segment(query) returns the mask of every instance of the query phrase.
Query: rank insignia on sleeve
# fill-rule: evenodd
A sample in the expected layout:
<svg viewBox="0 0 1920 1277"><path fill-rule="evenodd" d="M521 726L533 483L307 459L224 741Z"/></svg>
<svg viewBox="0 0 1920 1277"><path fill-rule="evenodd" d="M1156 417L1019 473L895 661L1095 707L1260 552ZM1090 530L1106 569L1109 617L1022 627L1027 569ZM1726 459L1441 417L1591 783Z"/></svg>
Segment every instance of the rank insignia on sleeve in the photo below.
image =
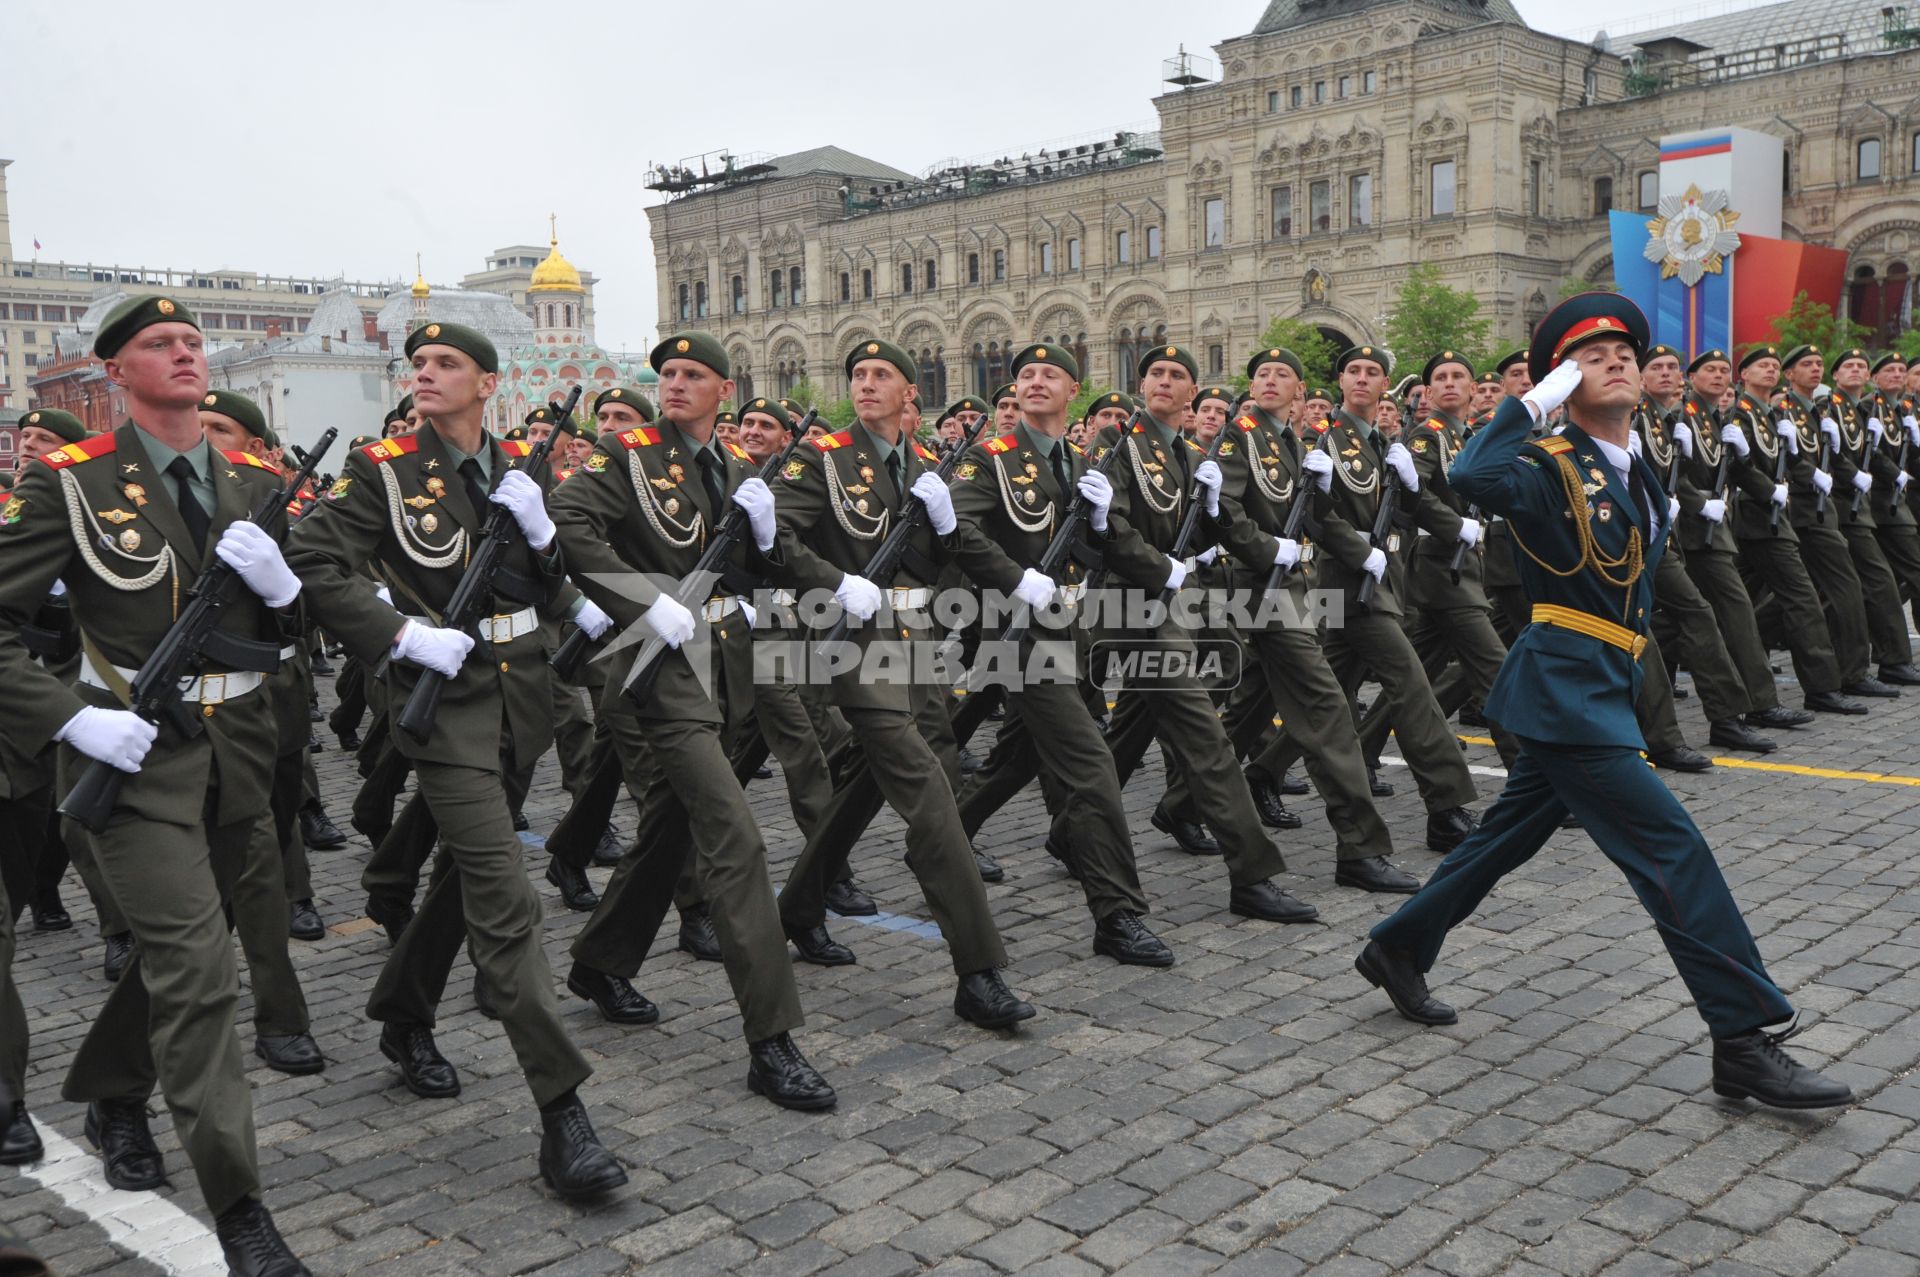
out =
<svg viewBox="0 0 1920 1277"><path fill-rule="evenodd" d="M607 469L608 459L604 453L595 453L589 456L584 465L585 470L592 473L599 473Z"/></svg>
<svg viewBox="0 0 1920 1277"><path fill-rule="evenodd" d="M349 490L352 480L350 476L342 476L333 483L326 494L329 499L338 500L344 497Z"/></svg>
<svg viewBox="0 0 1920 1277"><path fill-rule="evenodd" d="M0 525L9 526L18 523L23 516L26 508L26 503L24 499L17 497L11 497L6 502L4 508L0 508Z"/></svg>
<svg viewBox="0 0 1920 1277"><path fill-rule="evenodd" d="M782 472L783 478L788 481L794 481L799 479L806 473L806 467L804 462L796 459L788 461Z"/></svg>

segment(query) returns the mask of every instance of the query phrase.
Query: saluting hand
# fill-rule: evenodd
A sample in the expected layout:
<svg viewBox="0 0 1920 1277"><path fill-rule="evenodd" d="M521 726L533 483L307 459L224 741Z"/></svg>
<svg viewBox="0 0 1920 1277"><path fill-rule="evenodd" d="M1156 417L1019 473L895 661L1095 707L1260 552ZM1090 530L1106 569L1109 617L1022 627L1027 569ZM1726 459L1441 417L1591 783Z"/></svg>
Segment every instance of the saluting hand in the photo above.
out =
<svg viewBox="0 0 1920 1277"><path fill-rule="evenodd" d="M1532 413L1536 421L1542 421L1565 402L1579 385L1583 375L1580 365L1572 359L1565 359L1521 398Z"/></svg>

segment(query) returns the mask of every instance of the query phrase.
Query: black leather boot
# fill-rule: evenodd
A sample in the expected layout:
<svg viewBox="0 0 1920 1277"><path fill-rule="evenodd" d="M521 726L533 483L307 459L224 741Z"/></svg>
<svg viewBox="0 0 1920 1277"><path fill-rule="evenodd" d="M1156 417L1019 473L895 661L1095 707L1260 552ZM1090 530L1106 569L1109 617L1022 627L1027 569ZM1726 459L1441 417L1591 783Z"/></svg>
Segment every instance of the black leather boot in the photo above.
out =
<svg viewBox="0 0 1920 1277"><path fill-rule="evenodd" d="M780 1107L801 1111L817 1111L833 1107L838 1100L834 1090L802 1055L788 1033L783 1033L749 1044L750 1066L747 1080L750 1091L767 1098Z"/></svg>

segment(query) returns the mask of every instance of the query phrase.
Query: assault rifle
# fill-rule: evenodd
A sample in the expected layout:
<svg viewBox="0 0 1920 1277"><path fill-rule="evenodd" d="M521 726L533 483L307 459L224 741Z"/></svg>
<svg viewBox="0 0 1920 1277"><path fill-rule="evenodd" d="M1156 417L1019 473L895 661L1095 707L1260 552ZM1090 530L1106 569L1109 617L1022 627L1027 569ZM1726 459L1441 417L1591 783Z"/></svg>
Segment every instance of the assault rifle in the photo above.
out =
<svg viewBox="0 0 1920 1277"><path fill-rule="evenodd" d="M1369 543L1384 554L1388 553L1387 546L1400 488L1399 472L1383 467L1384 473L1380 483L1380 507L1369 534ZM1356 594L1356 604L1363 609L1370 609L1380 581L1371 572L1364 572ZM1391 568L1390 555L1386 570Z"/></svg>
<svg viewBox="0 0 1920 1277"><path fill-rule="evenodd" d="M1190 485L1187 495L1188 502L1181 525L1169 554L1176 561L1185 562L1202 512L1203 487L1196 477ZM1211 460L1216 463L1231 423L1223 422L1214 437L1201 464ZM1162 590L1162 604L1170 604L1176 592L1172 587Z"/></svg>
<svg viewBox="0 0 1920 1277"><path fill-rule="evenodd" d="M1051 540L1036 566L1036 570L1057 582L1082 534L1090 524L1094 506L1076 487L1076 491ZM1096 459L1090 471L1109 479L1119 456L1125 450L1127 438L1143 417L1145 410L1137 409L1119 429L1119 436L1112 447ZM1017 644L1023 642L1032 623L1032 609L1021 605L1001 635L1001 642Z"/></svg>

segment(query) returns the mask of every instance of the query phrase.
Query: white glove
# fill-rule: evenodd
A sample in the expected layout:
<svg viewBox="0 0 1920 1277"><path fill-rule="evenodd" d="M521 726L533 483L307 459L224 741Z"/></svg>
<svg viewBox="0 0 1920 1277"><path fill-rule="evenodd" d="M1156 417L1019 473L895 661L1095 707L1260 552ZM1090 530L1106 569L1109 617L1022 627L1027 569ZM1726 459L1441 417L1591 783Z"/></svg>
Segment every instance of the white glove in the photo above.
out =
<svg viewBox="0 0 1920 1277"><path fill-rule="evenodd" d="M1399 477L1402 487L1411 492L1417 492L1419 488L1419 478L1413 464L1411 455L1402 443L1396 441L1389 446L1384 459L1386 464L1393 469Z"/></svg>
<svg viewBox="0 0 1920 1277"><path fill-rule="evenodd" d="M1920 421L1910 415L1903 418L1903 424L1908 434L1909 439L1915 446L1920 446Z"/></svg>
<svg viewBox="0 0 1920 1277"><path fill-rule="evenodd" d="M1167 560L1170 565L1170 574L1164 586L1166 590L1178 591L1185 582L1187 575L1186 564L1167 555Z"/></svg>
<svg viewBox="0 0 1920 1277"><path fill-rule="evenodd" d="M389 606L393 606L393 599L389 588L382 584L376 591L376 598Z"/></svg>
<svg viewBox="0 0 1920 1277"><path fill-rule="evenodd" d="M1705 501L1700 512L1701 517L1712 523L1718 524L1724 520L1726 508L1725 501L1719 498L1712 498Z"/></svg>
<svg viewBox="0 0 1920 1277"><path fill-rule="evenodd" d="M1081 476L1077 484L1078 493L1091 503L1092 508L1089 523L1095 532L1105 533L1108 525L1108 514L1113 494L1111 483L1103 474L1090 470Z"/></svg>
<svg viewBox="0 0 1920 1277"><path fill-rule="evenodd" d="M1194 563L1199 566L1210 566L1217 560L1221 552L1221 547L1214 545L1194 557Z"/></svg>
<svg viewBox="0 0 1920 1277"><path fill-rule="evenodd" d="M1297 540L1283 537L1276 539L1276 549L1272 566L1290 570L1299 564L1301 553L1301 546Z"/></svg>
<svg viewBox="0 0 1920 1277"><path fill-rule="evenodd" d="M1458 539L1470 547L1478 545L1483 535L1483 526L1480 521L1470 518L1462 518Z"/></svg>
<svg viewBox="0 0 1920 1277"><path fill-rule="evenodd" d="M1024 571L1021 579L1014 589L1015 597L1032 609L1040 609L1050 606L1056 590L1055 581L1031 567Z"/></svg>
<svg viewBox="0 0 1920 1277"><path fill-rule="evenodd" d="M507 508L520 528L529 546L536 551L544 551L552 544L555 534L555 526L545 510L543 497L537 483L524 472L512 470L505 473L488 497L491 502Z"/></svg>
<svg viewBox="0 0 1920 1277"><path fill-rule="evenodd" d="M1628 450L1631 456L1637 457L1642 454L1643 446L1642 440L1638 431L1630 431L1628 437Z"/></svg>
<svg viewBox="0 0 1920 1277"><path fill-rule="evenodd" d="M1563 404L1580 383L1583 375L1580 366L1569 358L1556 367L1522 397L1522 402L1528 406L1537 421L1544 421L1548 415Z"/></svg>
<svg viewBox="0 0 1920 1277"><path fill-rule="evenodd" d="M216 555L236 571L250 590L271 608L285 607L297 597L302 584L287 566L276 541L257 525L248 520L229 524L214 548Z"/></svg>
<svg viewBox="0 0 1920 1277"><path fill-rule="evenodd" d="M1869 417L1867 425L1867 429L1873 444L1877 445L1884 436L1885 428L1881 421L1876 417Z"/></svg>
<svg viewBox="0 0 1920 1277"><path fill-rule="evenodd" d="M1222 471L1213 459L1202 460L1194 472L1194 479L1203 487L1203 503L1206 513L1213 518L1219 515L1219 496L1223 480Z"/></svg>
<svg viewBox="0 0 1920 1277"><path fill-rule="evenodd" d="M1823 382L1818 385L1813 393L1812 398L1816 400L1830 396L1832 388L1829 384Z"/></svg>
<svg viewBox="0 0 1920 1277"><path fill-rule="evenodd" d="M1750 455L1751 449L1744 432L1738 425L1730 423L1721 428L1721 442L1725 445L1731 447L1740 458L1745 459Z"/></svg>
<svg viewBox="0 0 1920 1277"><path fill-rule="evenodd" d="M1788 504L1789 494L1788 484L1780 483L1774 486L1771 499L1774 504L1783 507Z"/></svg>
<svg viewBox="0 0 1920 1277"><path fill-rule="evenodd" d="M763 553L770 551L775 543L775 498L767 484L756 475L744 480L731 496L731 501L746 513L757 549Z"/></svg>
<svg viewBox="0 0 1920 1277"><path fill-rule="evenodd" d="M1693 437L1691 429L1683 422L1676 422L1672 429L1673 440L1681 455L1689 459L1693 458Z"/></svg>
<svg viewBox="0 0 1920 1277"><path fill-rule="evenodd" d="M67 588L62 579L56 579L49 591L49 598L58 598L64 596L67 592Z"/></svg>
<svg viewBox="0 0 1920 1277"><path fill-rule="evenodd" d="M612 625L612 618L590 600L583 599L581 607L573 618L576 625L587 634L590 640L597 640Z"/></svg>
<svg viewBox="0 0 1920 1277"><path fill-rule="evenodd" d="M1798 447L1798 428L1790 419L1784 417L1777 420L1775 426L1777 436L1783 449L1791 455L1797 455Z"/></svg>
<svg viewBox="0 0 1920 1277"><path fill-rule="evenodd" d="M669 648L677 649L695 633L696 619L693 613L669 594L661 593L643 614L642 619Z"/></svg>
<svg viewBox="0 0 1920 1277"><path fill-rule="evenodd" d="M108 764L123 772L137 773L143 760L157 736L157 728L129 710L86 707L81 709L60 728L53 738L71 745L85 756Z"/></svg>
<svg viewBox="0 0 1920 1277"><path fill-rule="evenodd" d="M741 613L745 617L750 630L757 626L757 613L748 600L744 597L739 597L738 604Z"/></svg>
<svg viewBox="0 0 1920 1277"><path fill-rule="evenodd" d="M1383 550L1377 549L1370 550L1362 566L1363 570L1379 581L1383 579L1387 566L1387 558Z"/></svg>
<svg viewBox="0 0 1920 1277"><path fill-rule="evenodd" d="M456 677L461 665L476 641L465 632L432 626L410 619L393 642L392 655L394 659L407 661L435 671L449 679Z"/></svg>
<svg viewBox="0 0 1920 1277"><path fill-rule="evenodd" d="M957 525L949 489L937 474L929 471L921 474L910 487L911 494L927 508L930 523L936 535L945 536L951 533Z"/></svg>
<svg viewBox="0 0 1920 1277"><path fill-rule="evenodd" d="M1825 436L1834 451L1840 451L1842 446L1839 428L1836 422L1830 417L1823 417L1819 426L1820 433Z"/></svg>
<svg viewBox="0 0 1920 1277"><path fill-rule="evenodd" d="M1671 524L1677 520L1681 511L1681 503L1677 497L1670 497L1668 509L1668 523Z"/></svg>
<svg viewBox="0 0 1920 1277"><path fill-rule="evenodd" d="M1301 463L1304 471L1314 476L1317 487L1322 493L1330 491L1334 467L1333 459L1322 450L1315 448L1306 452Z"/></svg>
<svg viewBox="0 0 1920 1277"><path fill-rule="evenodd" d="M1852 482L1856 490L1862 493L1868 492L1873 486L1872 475L1865 471L1855 471Z"/></svg>
<svg viewBox="0 0 1920 1277"><path fill-rule="evenodd" d="M835 590L835 600L851 618L863 622L870 619L878 612L884 597L882 590L873 582L862 576L850 573L843 575Z"/></svg>
<svg viewBox="0 0 1920 1277"><path fill-rule="evenodd" d="M1814 469L1812 476L1812 485L1820 494L1830 494L1832 487L1832 477L1829 471Z"/></svg>
<svg viewBox="0 0 1920 1277"><path fill-rule="evenodd" d="M1905 488L1908 484L1911 475L1905 471L1901 471L1896 474L1894 481L1894 485L1897 493L1903 494Z"/></svg>

